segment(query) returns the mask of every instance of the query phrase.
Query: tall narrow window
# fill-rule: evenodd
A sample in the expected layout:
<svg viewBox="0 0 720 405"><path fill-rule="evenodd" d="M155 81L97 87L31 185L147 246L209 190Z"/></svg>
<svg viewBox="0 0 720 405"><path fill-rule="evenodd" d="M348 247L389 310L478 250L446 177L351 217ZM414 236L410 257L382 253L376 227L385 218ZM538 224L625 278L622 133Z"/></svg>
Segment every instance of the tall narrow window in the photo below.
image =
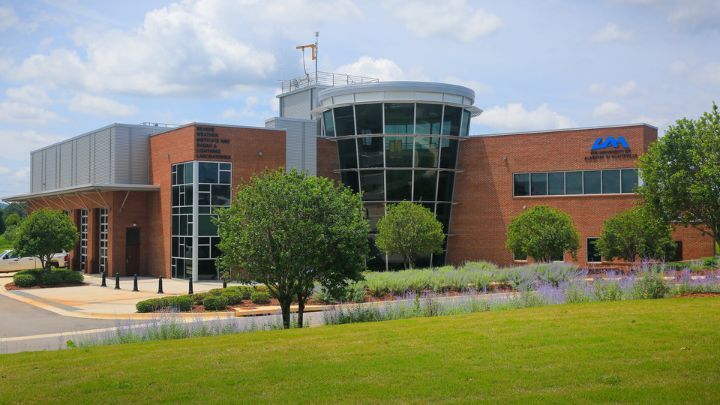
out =
<svg viewBox="0 0 720 405"><path fill-rule="evenodd" d="M106 208L100 208L99 213L99 272L107 272L108 243L108 239L109 231L108 227L109 225L109 210Z"/></svg>
<svg viewBox="0 0 720 405"><path fill-rule="evenodd" d="M526 196L530 195L530 175L526 173L520 174L514 174L513 179L514 184L513 185L513 196Z"/></svg>
<svg viewBox="0 0 720 405"><path fill-rule="evenodd" d="M323 113L323 119L325 134L325 136L330 137L334 137L335 135L335 127L334 123L333 112L332 110L328 110Z"/></svg>
<svg viewBox="0 0 720 405"><path fill-rule="evenodd" d="M87 258L88 254L88 225L89 227L88 218L89 214L87 209L81 209L80 212L80 271L84 272L88 272L88 262Z"/></svg>
<svg viewBox="0 0 720 405"><path fill-rule="evenodd" d="M597 263L602 261L601 255L596 245L598 238L587 238L586 248L587 250L587 262L592 263Z"/></svg>

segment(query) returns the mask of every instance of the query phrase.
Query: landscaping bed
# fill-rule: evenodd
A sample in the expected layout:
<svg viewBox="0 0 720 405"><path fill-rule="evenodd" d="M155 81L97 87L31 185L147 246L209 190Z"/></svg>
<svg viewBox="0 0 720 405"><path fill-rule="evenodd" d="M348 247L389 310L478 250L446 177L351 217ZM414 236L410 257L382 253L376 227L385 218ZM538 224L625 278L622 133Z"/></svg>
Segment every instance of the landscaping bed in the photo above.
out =
<svg viewBox="0 0 720 405"><path fill-rule="evenodd" d="M6 284L5 287L8 290L20 290L27 289L48 288L67 287L84 285L84 276L82 273L66 269L53 269L49 272L45 272L40 269L34 269L30 270L23 270L18 272L13 275L13 282Z"/></svg>

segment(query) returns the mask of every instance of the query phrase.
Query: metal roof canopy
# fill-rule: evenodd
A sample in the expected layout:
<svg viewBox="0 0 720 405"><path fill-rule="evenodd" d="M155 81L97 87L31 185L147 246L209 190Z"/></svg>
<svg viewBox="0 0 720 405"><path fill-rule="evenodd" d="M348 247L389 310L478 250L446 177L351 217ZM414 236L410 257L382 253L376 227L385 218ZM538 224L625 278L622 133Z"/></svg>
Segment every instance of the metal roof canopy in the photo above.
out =
<svg viewBox="0 0 720 405"><path fill-rule="evenodd" d="M50 197L86 192L129 191L135 191L146 192L159 191L160 186L158 185L128 184L88 184L36 193L32 193L3 198L4 201L9 202L22 202L37 198Z"/></svg>

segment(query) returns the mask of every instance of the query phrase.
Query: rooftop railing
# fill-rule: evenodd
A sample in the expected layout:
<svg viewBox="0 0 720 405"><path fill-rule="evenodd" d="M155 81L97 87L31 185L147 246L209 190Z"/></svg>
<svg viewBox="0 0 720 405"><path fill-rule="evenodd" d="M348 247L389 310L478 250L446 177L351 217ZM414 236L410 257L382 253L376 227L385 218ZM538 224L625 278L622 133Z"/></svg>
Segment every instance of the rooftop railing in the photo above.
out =
<svg viewBox="0 0 720 405"><path fill-rule="evenodd" d="M361 84L374 83L378 83L380 80L376 78L350 75L337 73L323 72L318 72L316 73L310 73L304 76L298 77L293 79L281 81L281 88L283 93L288 92L317 84L329 86Z"/></svg>

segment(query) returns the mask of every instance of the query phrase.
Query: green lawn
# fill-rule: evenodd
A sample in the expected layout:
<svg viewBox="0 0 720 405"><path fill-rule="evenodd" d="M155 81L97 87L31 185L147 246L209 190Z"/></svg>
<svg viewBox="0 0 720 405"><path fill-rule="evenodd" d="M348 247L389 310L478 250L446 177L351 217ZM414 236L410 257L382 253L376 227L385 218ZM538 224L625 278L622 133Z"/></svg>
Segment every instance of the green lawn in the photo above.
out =
<svg viewBox="0 0 720 405"><path fill-rule="evenodd" d="M718 402L720 390L720 298L689 298L565 305L437 318L427 318L204 338L0 356L0 401L36 403L55 402L145 402L308 402L315 403L380 402L474 402L478 401L555 402Z"/></svg>

